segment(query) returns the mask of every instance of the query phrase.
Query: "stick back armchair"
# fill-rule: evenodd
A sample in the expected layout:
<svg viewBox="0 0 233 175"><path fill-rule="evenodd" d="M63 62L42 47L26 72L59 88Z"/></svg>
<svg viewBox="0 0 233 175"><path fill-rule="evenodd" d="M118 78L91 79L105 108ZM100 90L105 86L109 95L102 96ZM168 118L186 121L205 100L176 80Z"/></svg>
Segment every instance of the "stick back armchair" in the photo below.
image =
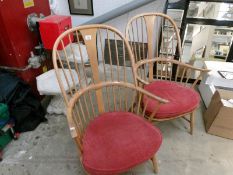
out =
<svg viewBox="0 0 233 175"><path fill-rule="evenodd" d="M196 68L190 65L180 62L181 50L181 43L178 29L174 21L167 15L159 13L144 13L136 16L129 20L126 29L126 37L131 44L131 49L134 55L135 59L134 67L139 85L144 87L144 89L160 97L168 100L169 102L160 107L156 115L149 117L148 116L151 112L157 103L156 101L149 101L147 105L145 117L152 121L165 121L181 117L190 123L190 133L193 134L195 111L199 105L200 98L198 93L194 89L198 81L201 80L203 74L209 70ZM191 79L196 79L191 84L190 85ZM185 117L190 114L190 119ZM145 106L145 101L141 104ZM143 100L147 100L145 96Z"/></svg>
<svg viewBox="0 0 233 175"><path fill-rule="evenodd" d="M67 104L67 117L71 135L75 141L80 152L80 159L83 166L88 174L102 175L115 174L127 171L133 167L147 160L152 160L155 173L158 169L155 155L161 145L162 139L160 131L144 118L145 108L141 108L142 100L146 97L157 101L156 107L150 115L154 115L158 110L159 106L167 101L148 92L136 86L136 78L133 66L134 59L129 45L120 32L114 28L104 25L89 25L74 28L67 31L60 36L55 43L53 51L53 61L57 77L62 93ZM71 43L77 43L78 47L72 49L72 45L64 46L64 39L68 39ZM130 67L126 66L125 52L129 53ZM78 37L70 36L74 34L81 36L84 42L82 47L85 46L83 50ZM72 57L68 56L67 47L70 47ZM86 50L87 56L84 61L82 54ZM77 58L80 54L81 58L78 65ZM58 51L60 43L63 49ZM123 49L117 49L120 44ZM65 79L65 85L62 79L63 76ZM90 78L91 82L87 82L88 78ZM68 90L64 89L67 84ZM78 81L78 86L76 83L76 78ZM78 50L78 54L74 52ZM84 83L81 82L84 78Z"/></svg>

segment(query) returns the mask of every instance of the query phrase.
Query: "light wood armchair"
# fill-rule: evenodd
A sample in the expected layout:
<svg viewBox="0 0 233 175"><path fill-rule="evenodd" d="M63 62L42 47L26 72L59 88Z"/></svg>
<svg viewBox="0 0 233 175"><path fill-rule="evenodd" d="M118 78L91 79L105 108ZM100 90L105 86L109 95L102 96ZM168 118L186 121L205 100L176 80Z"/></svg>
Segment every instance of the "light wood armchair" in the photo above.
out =
<svg viewBox="0 0 233 175"><path fill-rule="evenodd" d="M74 121L74 127L70 127L71 134L77 144L81 154L81 161L86 171L91 174L116 174L124 172L143 162L151 159L153 164L154 172L158 173L158 167L155 155L159 148L162 140L161 134L159 130L143 118L146 109L141 109L140 105L144 95L151 99L159 101L159 103L154 111L155 114L161 103L166 103L167 101L155 96L144 90L129 83L119 82L103 82L96 84L92 84L76 93L75 94L69 103L67 112L69 121ZM89 102L85 103L86 99ZM109 100L107 96L111 97ZM104 95L100 95L101 92Z"/></svg>
<svg viewBox="0 0 233 175"><path fill-rule="evenodd" d="M181 43L178 29L174 21L167 15L159 13L147 13L145 14L141 14L134 17L128 22L126 29L126 37L131 44L131 49L135 58L135 62L134 66L136 74L136 78L140 86L146 90L169 101L167 104L161 106L156 115L149 117L153 108L153 105L157 105L156 101L149 101L147 105L143 102L142 106L147 106L145 117L152 121L165 121L175 119L181 117L190 123L190 133L193 134L195 110L197 109L200 100L199 95L194 89L198 81L200 81L204 73L209 70L204 69L200 69L173 59L175 58L180 60L181 52ZM190 115L189 119L184 116ZM149 49L145 50L145 45ZM161 41L161 45L159 45L159 41ZM144 43L141 47L140 43ZM140 49L143 45L143 50Z"/></svg>
<svg viewBox="0 0 233 175"><path fill-rule="evenodd" d="M137 86L136 82L135 69L133 69L134 59L129 44L118 30L109 26L103 25L90 25L73 28L67 31L60 36L55 43L53 50L53 61L58 81L60 87L67 106L67 117L71 135L75 141L80 152L80 160L88 174L115 174L127 171L131 168L147 160L151 159L153 163L154 171L157 172L158 168L155 155L161 145L162 139L160 131L149 122L142 117L145 113L145 108L141 108L141 104L144 97L158 101L156 106L151 115L155 114L159 108L160 104L168 102L167 101L148 92ZM84 39L85 49L81 49L79 38L74 38L74 34ZM126 51L129 55L130 67L126 66ZM75 49L80 55L79 64L77 61L77 54L75 54ZM88 58L84 58L82 53L86 50ZM78 47L74 48L69 43L76 43ZM67 52L67 47L69 47L71 56ZM118 45L122 45L122 49L118 49ZM67 40L69 44L65 47ZM112 47L115 51L113 55ZM58 50L59 46L63 49ZM122 59L120 62L120 54Z"/></svg>
<svg viewBox="0 0 233 175"><path fill-rule="evenodd" d="M137 73L136 77L137 79L145 89L152 93L168 100L168 104L176 103L172 108L166 107L161 112L160 116L156 116L150 117L146 116L149 120L154 121L165 121L181 117L185 119L186 121L190 123L190 133L193 134L194 124L195 111L198 106L200 100L199 95L195 90L195 86L201 79L204 74L210 70L196 68L190 65L185 64L180 62L180 61L161 58L153 58L155 59L140 60L135 66ZM155 64L157 68L155 74L154 72L153 76L158 78L153 78L151 79L142 71L143 67L149 66L151 63ZM167 111L167 114L164 110L170 110L175 108L174 113ZM185 105L183 109L180 109L180 105ZM187 115L190 115L190 119L186 118ZM173 71L175 66L175 70L176 69L175 73L171 71ZM148 115L151 109L148 109ZM192 78L197 78L193 81Z"/></svg>

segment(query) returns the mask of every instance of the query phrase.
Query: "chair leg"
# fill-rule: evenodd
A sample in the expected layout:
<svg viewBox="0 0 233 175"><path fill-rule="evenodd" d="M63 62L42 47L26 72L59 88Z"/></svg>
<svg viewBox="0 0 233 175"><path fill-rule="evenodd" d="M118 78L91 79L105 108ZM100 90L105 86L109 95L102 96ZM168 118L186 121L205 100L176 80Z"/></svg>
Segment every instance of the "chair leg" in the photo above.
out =
<svg viewBox="0 0 233 175"><path fill-rule="evenodd" d="M195 116L195 112L193 111L190 115L190 134L193 135L194 125Z"/></svg>
<svg viewBox="0 0 233 175"><path fill-rule="evenodd" d="M157 175L158 171L158 165L156 157L156 155L154 155L151 159L153 165L154 173L156 173Z"/></svg>

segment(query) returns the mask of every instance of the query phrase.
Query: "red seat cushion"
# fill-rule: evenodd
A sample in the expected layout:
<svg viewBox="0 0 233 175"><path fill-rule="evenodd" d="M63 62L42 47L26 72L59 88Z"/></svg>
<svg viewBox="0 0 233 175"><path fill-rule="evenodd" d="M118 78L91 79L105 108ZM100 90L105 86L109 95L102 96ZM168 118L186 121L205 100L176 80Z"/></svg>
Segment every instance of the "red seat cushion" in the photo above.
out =
<svg viewBox="0 0 233 175"><path fill-rule="evenodd" d="M162 119L175 117L192 111L198 107L200 99L199 94L194 90L192 88L186 87L175 82L165 81L155 81L145 86L144 89L162 98L169 100L169 102L161 105L157 113L156 114L155 118ZM149 99L145 96L143 100L144 105L146 101L149 100L148 103L146 110L146 114L148 115L152 113L157 105L158 105L158 101L150 99Z"/></svg>
<svg viewBox="0 0 233 175"><path fill-rule="evenodd" d="M104 113L98 116L88 125L84 135L83 142L83 163L84 167L90 174L95 175L102 175L115 174L127 171L132 167L145 161L149 159L156 153L160 146L162 141L162 137L160 131L155 127L144 119L132 113L126 112L110 112L108 113Z"/></svg>

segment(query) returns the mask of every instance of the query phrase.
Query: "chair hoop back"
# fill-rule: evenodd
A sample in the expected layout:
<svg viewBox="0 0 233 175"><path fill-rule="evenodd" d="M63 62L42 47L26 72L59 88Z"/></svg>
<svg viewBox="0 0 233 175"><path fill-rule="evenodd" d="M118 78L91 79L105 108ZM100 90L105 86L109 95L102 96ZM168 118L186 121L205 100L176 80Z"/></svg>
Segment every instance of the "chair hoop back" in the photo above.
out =
<svg viewBox="0 0 233 175"><path fill-rule="evenodd" d="M72 97L74 93L90 84L94 83L95 84L104 81L120 81L136 83L135 74L132 66L134 59L129 44L118 30L112 27L105 25L98 24L94 25L89 25L76 27L68 30L59 36L56 41L53 48L53 62L59 86L67 106L69 99L69 95ZM99 102L102 102L102 94L97 91Z"/></svg>
<svg viewBox="0 0 233 175"><path fill-rule="evenodd" d="M126 38L128 39L135 58L135 62L142 60L156 58L160 57L161 58L174 59L175 56L180 58L181 54L181 42L178 28L173 19L167 15L160 13L144 13L135 16L129 20L125 30ZM148 67L144 67L144 74L147 74L149 71L149 78L151 82L153 78L153 65L151 62ZM176 52L178 48L178 56Z"/></svg>

